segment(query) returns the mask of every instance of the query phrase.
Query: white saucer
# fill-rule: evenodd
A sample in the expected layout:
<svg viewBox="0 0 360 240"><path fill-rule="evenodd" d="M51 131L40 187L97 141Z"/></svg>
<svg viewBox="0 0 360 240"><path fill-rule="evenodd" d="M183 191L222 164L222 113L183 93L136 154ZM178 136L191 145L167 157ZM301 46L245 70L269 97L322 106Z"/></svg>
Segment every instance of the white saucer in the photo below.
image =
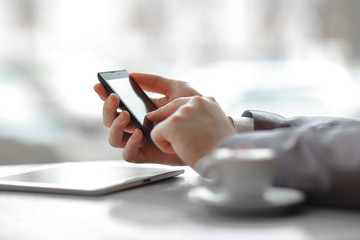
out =
<svg viewBox="0 0 360 240"><path fill-rule="evenodd" d="M207 206L213 208L222 210L241 211L245 211L247 212L252 211L275 210L280 210L286 208L292 207L300 204L305 200L305 194L298 190L288 188L270 187L266 190L261 198L253 199L245 198L238 198L234 199L230 198L229 194L221 190L213 190L206 187L195 187L188 192L188 199L192 202Z"/></svg>

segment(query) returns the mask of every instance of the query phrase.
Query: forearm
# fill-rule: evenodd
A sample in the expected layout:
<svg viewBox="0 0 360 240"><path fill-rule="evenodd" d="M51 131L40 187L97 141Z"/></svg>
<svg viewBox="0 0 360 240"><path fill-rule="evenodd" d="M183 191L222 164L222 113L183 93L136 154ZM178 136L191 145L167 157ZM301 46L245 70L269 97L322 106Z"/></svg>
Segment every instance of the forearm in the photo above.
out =
<svg viewBox="0 0 360 240"><path fill-rule="evenodd" d="M277 114L263 111L253 110L246 110L240 118L229 117L230 121L238 133L251 131L258 130L269 130L283 128L295 128L305 126L316 126L325 127L332 126L346 122L353 122L353 119L348 119L336 117L315 117L301 116L286 118Z"/></svg>
<svg viewBox="0 0 360 240"><path fill-rule="evenodd" d="M253 119L253 130L269 130L281 128L297 128L305 126L315 126L323 128L332 127L340 124L349 123L356 123L360 121L358 119L348 118L335 117L325 116L298 116L287 118L277 114L263 111L253 110L249 110L242 113L242 118L249 118Z"/></svg>
<svg viewBox="0 0 360 240"><path fill-rule="evenodd" d="M356 124L344 124L331 128L326 128L317 126L303 127L295 129L282 129L270 131L261 131L238 134L237 136L229 138L222 144L222 147L248 146L273 149L277 154L276 164L275 185L301 189L317 199L321 199L322 203L330 202L338 204L350 204L357 203L360 207L360 149L358 145L360 141L360 123Z"/></svg>

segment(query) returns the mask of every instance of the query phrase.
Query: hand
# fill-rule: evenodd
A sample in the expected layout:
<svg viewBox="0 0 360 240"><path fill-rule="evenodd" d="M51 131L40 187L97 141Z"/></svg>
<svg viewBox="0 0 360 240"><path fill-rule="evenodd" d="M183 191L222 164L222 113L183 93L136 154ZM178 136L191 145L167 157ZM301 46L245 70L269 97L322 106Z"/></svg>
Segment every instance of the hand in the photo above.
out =
<svg viewBox="0 0 360 240"><path fill-rule="evenodd" d="M118 113L119 103L118 97L114 94L108 95L106 91L100 83L94 86L94 90L97 92L101 99L105 101L103 108L103 122L105 126L110 128L109 137L109 143L114 147L124 148L123 153L123 157L126 161L143 163L147 162L151 162L175 165L182 165L184 164L176 154L171 154L165 153L160 150L154 145L149 143L143 136L142 132L134 127L134 126L130 121L130 116L128 112L124 111L122 113ZM153 75L134 73L130 74L143 90L159 93L164 95L164 97L157 99L152 99L156 106L161 107L175 99L181 97L200 95L197 91L192 88L185 82L171 80Z"/></svg>
<svg viewBox="0 0 360 240"><path fill-rule="evenodd" d="M148 119L154 121L160 121L151 132L152 141L164 152L170 154L176 154L186 164L193 167L199 159L213 152L224 139L236 133L235 129L221 108L213 98L196 96L195 97L179 98L160 108L148 114Z"/></svg>

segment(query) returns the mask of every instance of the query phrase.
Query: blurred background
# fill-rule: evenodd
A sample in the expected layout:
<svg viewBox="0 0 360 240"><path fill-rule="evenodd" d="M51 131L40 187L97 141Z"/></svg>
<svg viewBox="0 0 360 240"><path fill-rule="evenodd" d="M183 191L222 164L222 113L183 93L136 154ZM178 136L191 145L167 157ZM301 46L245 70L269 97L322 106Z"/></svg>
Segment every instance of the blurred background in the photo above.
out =
<svg viewBox="0 0 360 240"><path fill-rule="evenodd" d="M285 116L304 115L333 115L357 117L360 113L359 85L360 75L360 33L356 25L360 22L360 0L150 0L51 0L0 0L0 164L121 159L121 150L108 146L108 131L102 124L102 102L92 89L97 82L96 74L100 71L127 69L131 72L144 72L187 81L204 94L214 96L229 116L240 117L244 109L258 109L276 112Z"/></svg>

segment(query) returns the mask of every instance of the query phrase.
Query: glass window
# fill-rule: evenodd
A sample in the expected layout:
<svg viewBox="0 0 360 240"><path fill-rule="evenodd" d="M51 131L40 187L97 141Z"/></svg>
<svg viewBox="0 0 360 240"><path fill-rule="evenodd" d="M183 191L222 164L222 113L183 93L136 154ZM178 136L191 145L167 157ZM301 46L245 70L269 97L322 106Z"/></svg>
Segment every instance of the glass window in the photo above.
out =
<svg viewBox="0 0 360 240"><path fill-rule="evenodd" d="M360 34L355 25L360 21L358 11L360 2L355 0L207 0L105 0L99 1L77 0L38 0L16 1L0 0L0 138L7 143L13 141L20 146L37 145L50 147L48 159L80 160L118 159L122 156L120 150L111 148L107 142L107 129L103 127L101 118L102 102L92 89L97 80L96 75L99 71L126 69L130 72L145 72L188 81L203 94L214 96L230 116L240 116L243 110L250 108L274 111L287 116L296 115L333 115L356 116L359 106L358 82L360 47ZM7 149L10 163L34 161L42 155L36 155L32 158L14 157L18 153Z"/></svg>

